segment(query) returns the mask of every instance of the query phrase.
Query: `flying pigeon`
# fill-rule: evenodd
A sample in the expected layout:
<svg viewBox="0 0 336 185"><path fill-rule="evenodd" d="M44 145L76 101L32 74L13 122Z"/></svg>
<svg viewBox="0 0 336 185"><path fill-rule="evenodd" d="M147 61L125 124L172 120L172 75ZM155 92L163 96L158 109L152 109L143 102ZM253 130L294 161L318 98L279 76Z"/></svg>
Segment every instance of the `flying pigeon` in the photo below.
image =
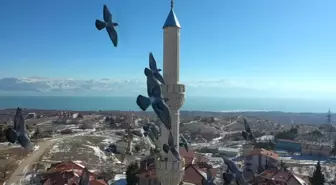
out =
<svg viewBox="0 0 336 185"><path fill-rule="evenodd" d="M170 147L166 144L164 144L163 146L163 150L166 154L167 153L170 151Z"/></svg>
<svg viewBox="0 0 336 185"><path fill-rule="evenodd" d="M23 117L21 113L18 113L15 117L15 123L14 127L17 127L15 128L8 128L8 130L6 132L6 137L9 142L13 143L18 142L23 148L27 149L31 147L32 145L27 133L27 128Z"/></svg>
<svg viewBox="0 0 336 185"><path fill-rule="evenodd" d="M108 9L106 5L104 5L103 10L103 17L104 21L96 20L95 25L98 30L102 30L102 29L106 28L108 34L114 46L117 47L118 43L118 35L115 29L116 26L118 26L118 23L114 22L112 22L112 15Z"/></svg>
<svg viewBox="0 0 336 185"><path fill-rule="evenodd" d="M242 120L244 121L245 131L242 131L242 135L244 139L244 140L249 141L251 141L253 145L254 144L256 143L256 140L249 125L246 120L247 119Z"/></svg>
<svg viewBox="0 0 336 185"><path fill-rule="evenodd" d="M176 145L174 145L174 140L171 132L170 132L168 140L168 144L164 144L163 147L163 151L166 153L168 153L170 150L171 152L175 157L177 160L181 160L180 155L176 148Z"/></svg>
<svg viewBox="0 0 336 185"><path fill-rule="evenodd" d="M140 131L136 130L132 130L131 133L136 136L141 137L143 137L143 135Z"/></svg>
<svg viewBox="0 0 336 185"><path fill-rule="evenodd" d="M203 179L202 184L205 185L215 185L213 181L214 181L214 179L211 172L210 168L207 168L206 173L207 177L206 175L206 179Z"/></svg>
<svg viewBox="0 0 336 185"><path fill-rule="evenodd" d="M16 111L13 122L14 122L14 130L18 132L19 131L19 127L18 122L19 122L20 116L22 113L22 109L18 107L16 110Z"/></svg>
<svg viewBox="0 0 336 185"><path fill-rule="evenodd" d="M246 132L251 133L252 133L252 131L249 124L247 123L246 119L242 120L244 121L244 124Z"/></svg>
<svg viewBox="0 0 336 185"><path fill-rule="evenodd" d="M174 144L174 139L172 135L172 132L169 133L168 141L168 145L171 146L175 147Z"/></svg>
<svg viewBox="0 0 336 185"><path fill-rule="evenodd" d="M181 133L180 136L180 140L181 138L180 146L183 146L187 152L189 151L188 144L187 140L185 138Z"/></svg>
<svg viewBox="0 0 336 185"><path fill-rule="evenodd" d="M170 111L166 103L164 102L168 100L167 98L163 98L161 92L161 87L159 83L155 78L152 71L150 69L146 68L145 69L145 73L147 77L147 89L149 97L147 97L140 95L137 98L136 103L144 112L151 104L154 111L161 121L165 126L168 130L171 130L171 122Z"/></svg>
<svg viewBox="0 0 336 185"><path fill-rule="evenodd" d="M150 129L154 136L155 136L156 140L159 139L159 132L156 126L154 125L150 127Z"/></svg>
<svg viewBox="0 0 336 185"><path fill-rule="evenodd" d="M149 57L149 67L152 71L154 76L160 83L165 84L164 80L161 74L160 75L160 71L162 71L162 70L157 68L157 64L155 59L152 53L153 52L150 52Z"/></svg>
<svg viewBox="0 0 336 185"><path fill-rule="evenodd" d="M158 139L160 134L159 130L155 124L151 123L147 123L147 124L143 126L143 130L146 132L148 132L150 130L152 131L156 139Z"/></svg>
<svg viewBox="0 0 336 185"><path fill-rule="evenodd" d="M148 131L148 136L153 143L156 143L156 139L154 134L151 129Z"/></svg>
<svg viewBox="0 0 336 185"><path fill-rule="evenodd" d="M235 179L237 185L248 185L243 175L243 173L239 168L236 163L226 157L222 156L223 159L225 164L227 165L228 169L228 171L232 173L233 174L229 174L227 173L223 174L223 178L226 184L230 184L229 180L231 180ZM225 181L226 180L228 181Z"/></svg>
<svg viewBox="0 0 336 185"><path fill-rule="evenodd" d="M77 185L89 185L90 177L90 175L88 169L85 167L83 170L82 174L79 180L79 184Z"/></svg>

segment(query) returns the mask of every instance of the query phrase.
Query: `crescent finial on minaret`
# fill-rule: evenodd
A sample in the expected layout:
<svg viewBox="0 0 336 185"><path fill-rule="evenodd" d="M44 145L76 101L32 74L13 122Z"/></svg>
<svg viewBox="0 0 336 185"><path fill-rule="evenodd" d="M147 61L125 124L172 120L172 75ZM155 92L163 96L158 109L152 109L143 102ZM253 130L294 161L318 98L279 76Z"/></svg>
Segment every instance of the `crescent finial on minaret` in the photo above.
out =
<svg viewBox="0 0 336 185"><path fill-rule="evenodd" d="M171 0L171 9L173 9L174 5L174 0Z"/></svg>

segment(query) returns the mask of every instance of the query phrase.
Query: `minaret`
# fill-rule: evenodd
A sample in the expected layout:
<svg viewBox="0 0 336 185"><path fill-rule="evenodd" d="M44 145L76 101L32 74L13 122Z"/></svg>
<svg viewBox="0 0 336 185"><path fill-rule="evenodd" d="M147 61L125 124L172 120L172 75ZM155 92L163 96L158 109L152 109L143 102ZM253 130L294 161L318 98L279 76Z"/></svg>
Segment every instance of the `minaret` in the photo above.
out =
<svg viewBox="0 0 336 185"><path fill-rule="evenodd" d="M165 83L162 87L163 95L170 100L167 103L167 104L171 112L172 134L174 139L174 143L177 147L178 152L179 150L179 138L180 116L179 109L183 106L184 100L185 86L179 83L180 44L180 25L173 9L174 8L174 4L173 0L171 0L171 6L170 11L163 27L163 43L163 75ZM176 185L180 183L184 175L184 160L178 161L169 151L168 155L162 152L163 159L157 161L156 166L157 176L162 185ZM168 142L168 137L169 131L165 128L161 128L162 134L161 132L160 142L163 144Z"/></svg>

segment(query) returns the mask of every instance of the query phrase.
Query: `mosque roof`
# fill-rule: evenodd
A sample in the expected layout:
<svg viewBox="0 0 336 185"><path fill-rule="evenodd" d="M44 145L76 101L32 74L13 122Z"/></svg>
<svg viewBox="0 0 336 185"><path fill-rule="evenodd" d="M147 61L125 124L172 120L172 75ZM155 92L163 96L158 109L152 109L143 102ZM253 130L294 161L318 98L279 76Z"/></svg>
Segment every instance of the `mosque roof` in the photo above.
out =
<svg viewBox="0 0 336 185"><path fill-rule="evenodd" d="M178 20L172 7L168 15L164 25L163 28L170 27L176 27L180 28L180 25Z"/></svg>

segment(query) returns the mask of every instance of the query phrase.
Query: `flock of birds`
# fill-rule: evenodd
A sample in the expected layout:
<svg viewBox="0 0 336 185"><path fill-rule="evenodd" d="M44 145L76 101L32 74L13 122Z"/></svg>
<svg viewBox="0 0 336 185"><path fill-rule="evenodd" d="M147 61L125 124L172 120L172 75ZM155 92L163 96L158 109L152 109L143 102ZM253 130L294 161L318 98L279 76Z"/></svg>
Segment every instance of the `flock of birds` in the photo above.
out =
<svg viewBox="0 0 336 185"><path fill-rule="evenodd" d="M177 152L177 147L174 143L174 139L172 135L171 128L172 130L170 110L166 103L169 99L163 97L161 85L165 84L162 76L160 73L161 69L157 68L156 60L151 52L149 55L149 68L144 68L144 73L147 78L147 93L148 97L141 95L138 96L136 100L137 105L139 106L141 110L145 111L151 106L157 116L165 127L169 132L169 137L167 143L162 145L162 150L166 153L170 152L174 155L177 160L181 159L178 150ZM144 134L148 135L152 142L157 143L160 133L158 128L153 124L145 125L144 130L147 132ZM161 151L161 147L157 147L156 150L157 152Z"/></svg>
<svg viewBox="0 0 336 185"><path fill-rule="evenodd" d="M175 156L176 160L182 160L176 145L174 143L174 139L171 131L172 127L171 123L170 110L166 103L169 99L163 97L161 85L165 83L164 79L160 73L162 70L157 68L156 60L151 52L149 55L149 68L144 68L144 73L147 78L147 93L148 97L141 95L137 97L136 102L142 111L146 111L151 106L162 123L169 132L169 135L167 143L161 144L161 147L157 145L159 138L161 129L156 125L152 123L146 124L143 128L145 137L146 135L156 146L155 151L158 156L160 153L161 149L168 154L170 152ZM27 127L20 108L17 108L14 118L14 127L6 129L6 137L9 142L19 144L25 149L29 149L32 147L32 143L28 135ZM117 47L118 43L118 35L115 28L119 24L112 21L112 15L106 5L103 6L103 21L96 20L95 25L98 30L101 30L105 28L114 46ZM224 184L226 185L230 184L233 179L239 185L248 185L243 175L243 173L239 168L235 162L228 158L222 157L227 167L227 171L223 173ZM250 126L244 118L245 131L241 132L244 139L253 143L253 144L257 142L253 135ZM84 168L81 176L77 185L90 185L90 177L88 168ZM203 185L214 185L214 178L212 175L210 168L207 168L207 178L203 181ZM184 147L188 153L189 152L188 143L184 136L181 133L179 146Z"/></svg>

